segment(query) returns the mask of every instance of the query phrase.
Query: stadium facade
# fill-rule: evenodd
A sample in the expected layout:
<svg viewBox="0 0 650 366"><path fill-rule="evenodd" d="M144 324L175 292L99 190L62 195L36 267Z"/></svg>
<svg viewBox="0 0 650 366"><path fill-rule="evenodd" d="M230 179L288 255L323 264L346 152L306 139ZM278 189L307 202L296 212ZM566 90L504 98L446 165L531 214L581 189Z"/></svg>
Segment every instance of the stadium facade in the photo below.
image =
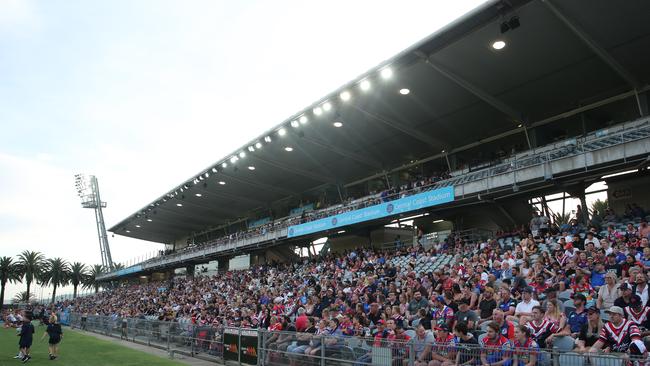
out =
<svg viewBox="0 0 650 366"><path fill-rule="evenodd" d="M165 277L175 269L218 259L221 270L237 255L248 255L246 265L295 259L295 247L310 248L315 238L329 236L328 250L339 250L358 245L374 245L394 241L397 235L410 244L417 230L386 227L393 221L412 217L421 235L449 230L483 229L489 232L527 222L531 214L530 199L565 191L585 203L585 188L615 173L634 171L624 176L607 178L609 203L617 211L630 202L650 206L648 167L650 147L650 85L650 27L648 2L576 1L490 1L313 103L167 192L109 229L116 234L165 244L170 253L100 277L106 280L155 274Z"/></svg>

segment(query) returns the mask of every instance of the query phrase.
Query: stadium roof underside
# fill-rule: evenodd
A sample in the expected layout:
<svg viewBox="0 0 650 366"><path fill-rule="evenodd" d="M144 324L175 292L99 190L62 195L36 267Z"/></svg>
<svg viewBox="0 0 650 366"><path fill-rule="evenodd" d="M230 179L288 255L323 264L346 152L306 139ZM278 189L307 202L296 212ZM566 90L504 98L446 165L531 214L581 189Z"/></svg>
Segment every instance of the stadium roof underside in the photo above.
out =
<svg viewBox="0 0 650 366"><path fill-rule="evenodd" d="M485 4L296 114L188 180L110 229L113 233L156 242L170 242L195 232L237 220L253 210L269 206L273 202L331 185L344 186L359 180L423 161L444 157L443 152L454 153L485 141L521 133L567 116L562 114L593 103L645 91L650 77L650 2L594 0L568 1L493 1ZM514 16L519 18L520 26L502 34L499 26ZM313 110L328 101L332 108L316 117ZM506 42L506 48L497 51L491 46L496 39ZM387 66L393 71L392 78L384 80L380 73ZM359 83L365 79L371 83L370 90L361 91ZM230 159L243 151L247 156L232 165ZM350 101L341 100L340 93L350 91ZM210 176L195 183L195 179L206 172ZM409 95L399 94L402 87L410 89ZM342 122L344 127L333 127L334 121ZM302 115L310 120L304 124L299 122ZM277 135L283 126L287 135ZM293 147L293 152L284 151L287 146ZM156 217L152 222L146 222L147 217ZM260 149L254 147L259 142L264 146ZM290 126L298 120L299 128Z"/></svg>

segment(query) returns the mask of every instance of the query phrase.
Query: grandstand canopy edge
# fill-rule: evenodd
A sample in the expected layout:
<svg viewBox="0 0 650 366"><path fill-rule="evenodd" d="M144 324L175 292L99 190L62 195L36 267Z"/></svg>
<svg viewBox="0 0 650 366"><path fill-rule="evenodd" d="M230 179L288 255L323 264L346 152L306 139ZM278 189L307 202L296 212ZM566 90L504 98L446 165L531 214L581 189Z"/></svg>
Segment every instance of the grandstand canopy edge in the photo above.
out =
<svg viewBox="0 0 650 366"><path fill-rule="evenodd" d="M109 229L116 234L157 242L169 243L194 233L272 211L278 205L291 205L307 196L324 192L334 197L345 196L357 183L426 162L431 170L445 169L471 157L511 145L540 146L552 141L558 128L570 131L590 131L612 123L634 119L647 112L650 53L650 2L615 2L604 0L554 1L514 1L490 1L418 43L315 102L208 167ZM520 25L503 33L500 24L517 16ZM569 113L585 106L595 106L589 115ZM332 108L314 116L313 108L323 106L327 100ZM370 90L361 92L358 83L363 79L371 82ZM394 74L384 81L380 71L389 66ZM498 51L491 46L497 40L505 41L505 47ZM246 157L233 164L229 159L245 151ZM338 97L343 90L352 93L349 102ZM299 121L304 114L310 121L304 124ZM278 136L278 130L283 127L287 135ZM410 90L406 95L399 93L404 87ZM343 127L334 127L333 122L341 122ZM254 148L257 142L265 146L261 149ZM291 127L296 120L299 128Z"/></svg>

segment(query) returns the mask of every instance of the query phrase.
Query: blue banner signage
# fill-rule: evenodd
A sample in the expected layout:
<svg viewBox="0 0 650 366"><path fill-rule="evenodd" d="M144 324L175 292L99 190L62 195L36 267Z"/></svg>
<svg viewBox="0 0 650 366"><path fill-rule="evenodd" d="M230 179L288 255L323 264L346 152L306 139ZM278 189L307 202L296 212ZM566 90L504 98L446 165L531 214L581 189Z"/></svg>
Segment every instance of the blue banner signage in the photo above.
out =
<svg viewBox="0 0 650 366"><path fill-rule="evenodd" d="M454 201L454 187L450 186L421 193L357 210L343 213L306 223L288 227L288 236L289 238L333 229L362 222L395 215Z"/></svg>

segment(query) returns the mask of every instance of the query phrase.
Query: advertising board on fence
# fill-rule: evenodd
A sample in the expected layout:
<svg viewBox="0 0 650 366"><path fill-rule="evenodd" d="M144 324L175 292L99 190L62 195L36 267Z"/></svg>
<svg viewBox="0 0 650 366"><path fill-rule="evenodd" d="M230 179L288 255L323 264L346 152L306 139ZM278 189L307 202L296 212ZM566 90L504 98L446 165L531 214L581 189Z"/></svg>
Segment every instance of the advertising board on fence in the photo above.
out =
<svg viewBox="0 0 650 366"><path fill-rule="evenodd" d="M223 337L224 347L224 360L236 361L240 361L245 364L256 365L258 356L258 334L257 330L253 330L241 329L241 330L234 328L225 328Z"/></svg>

